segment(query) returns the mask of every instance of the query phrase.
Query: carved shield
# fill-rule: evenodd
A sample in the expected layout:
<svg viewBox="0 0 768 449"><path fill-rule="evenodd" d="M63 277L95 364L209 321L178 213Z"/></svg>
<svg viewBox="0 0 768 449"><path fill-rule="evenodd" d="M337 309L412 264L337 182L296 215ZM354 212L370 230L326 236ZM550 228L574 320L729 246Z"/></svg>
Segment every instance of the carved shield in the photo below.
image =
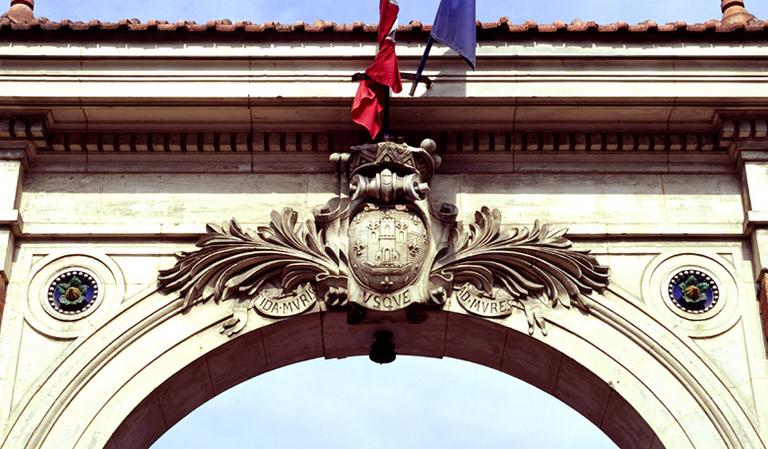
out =
<svg viewBox="0 0 768 449"><path fill-rule="evenodd" d="M428 236L424 222L417 214L408 210L405 206L383 207L369 204L351 220L349 227L350 261L353 272L362 285L374 291L383 292L393 292L409 285L417 278L424 265L428 246Z"/></svg>

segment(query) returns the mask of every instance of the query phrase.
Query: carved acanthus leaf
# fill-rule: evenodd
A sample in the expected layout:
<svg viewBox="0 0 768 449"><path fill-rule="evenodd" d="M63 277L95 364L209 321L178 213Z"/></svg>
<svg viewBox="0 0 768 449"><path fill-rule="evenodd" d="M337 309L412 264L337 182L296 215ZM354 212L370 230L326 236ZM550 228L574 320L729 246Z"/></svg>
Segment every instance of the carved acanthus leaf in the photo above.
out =
<svg viewBox="0 0 768 449"><path fill-rule="evenodd" d="M601 265L586 251L571 250L572 243L565 237L566 229L555 228L537 221L532 229L524 228L515 228L511 235L504 235L500 228L501 216L499 211L484 207L475 214L475 220L467 229L460 223L454 228L450 245L440 251L432 268L432 274L450 278L457 284L468 282L491 295L494 287L502 289L517 301L544 297L552 308L560 304L566 307L574 305L583 310L587 309L584 297L595 290L602 291L608 286L609 268Z"/></svg>
<svg viewBox="0 0 768 449"><path fill-rule="evenodd" d="M212 299L217 302L229 299L249 300L255 297L261 289L269 285L279 286L284 291L291 291L308 282L313 283L330 279L345 279L348 275L348 262L344 253L327 245L324 231L317 228L314 221L308 220L304 225L298 224L298 212L286 207L281 214L273 210L269 227L259 227L255 237L248 233L233 219L224 228L208 224L207 231L197 242L198 251L178 253L176 266L168 270L161 271L158 279L159 291L165 294L176 292L184 299L183 306L186 310L195 303Z"/></svg>

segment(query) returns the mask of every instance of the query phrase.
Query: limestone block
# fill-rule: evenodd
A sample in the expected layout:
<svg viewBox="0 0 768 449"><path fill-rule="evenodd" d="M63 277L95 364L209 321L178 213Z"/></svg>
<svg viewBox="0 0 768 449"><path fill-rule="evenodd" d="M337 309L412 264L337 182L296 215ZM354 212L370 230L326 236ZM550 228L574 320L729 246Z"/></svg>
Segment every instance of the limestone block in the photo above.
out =
<svg viewBox="0 0 768 449"><path fill-rule="evenodd" d="M397 354L433 357L442 357L444 353L444 347L446 323L446 315L441 313L429 313L424 322L417 324L408 321L404 311L392 313L382 313L370 311L362 322L350 325L347 320L347 312L330 312L325 314L323 318L323 344L326 358L339 358L357 355L368 355L374 338L374 333L379 330L390 330L393 334L392 340L395 344L395 350Z"/></svg>
<svg viewBox="0 0 768 449"><path fill-rule="evenodd" d="M610 436L619 447L624 448L649 448L653 442L655 436L653 431L633 407L617 394L613 393L609 400L605 412L605 419L600 427L606 434Z"/></svg>
<svg viewBox="0 0 768 449"><path fill-rule="evenodd" d="M157 440L167 429L165 425L159 400L155 394L150 394L126 417L114 438L119 448L147 448Z"/></svg>
<svg viewBox="0 0 768 449"><path fill-rule="evenodd" d="M741 183L736 175L710 174L704 176L696 174L682 175L662 175L662 183L664 191L663 202L666 218L669 222L680 223L741 223L744 218L740 187Z"/></svg>
<svg viewBox="0 0 768 449"><path fill-rule="evenodd" d="M753 267L754 275L753 279L759 279L763 270L765 270L768 265L768 228L762 227L762 226L755 229L752 234L751 239L754 264Z"/></svg>
<svg viewBox="0 0 768 449"><path fill-rule="evenodd" d="M218 394L250 378L267 371L267 366L261 332L255 331L241 336L234 340L232 344L226 344L213 351L206 356L214 393Z"/></svg>
<svg viewBox="0 0 768 449"><path fill-rule="evenodd" d="M157 398L167 425L170 427L207 400L215 395L209 372L207 360L203 357L184 368L170 378L156 390Z"/></svg>
<svg viewBox="0 0 768 449"><path fill-rule="evenodd" d="M70 341L54 339L37 331L27 323L23 321L19 335L19 346L23 348L35 348L35 350L21 350L17 355L16 365L12 384L14 393L11 399L14 407L23 397L24 392L28 390L45 370L55 361L58 355L65 351Z"/></svg>
<svg viewBox="0 0 768 449"><path fill-rule="evenodd" d="M23 169L21 161L11 160L0 160L0 211L5 211L18 209L19 196Z"/></svg>
<svg viewBox="0 0 768 449"><path fill-rule="evenodd" d="M276 323L264 329L262 335L266 351L265 356L268 369L274 369L290 364L323 356L323 349L321 331L321 320L319 314L311 314Z"/></svg>
<svg viewBox="0 0 768 449"><path fill-rule="evenodd" d="M5 308L7 286L10 280L10 273L12 260L14 252L14 236L9 229L0 229L0 325L2 322L3 312Z"/></svg>
<svg viewBox="0 0 768 449"><path fill-rule="evenodd" d="M463 220L469 219L474 211L484 206L501 209L505 225L530 226L536 219L569 227L572 235L613 235L617 234L664 235L676 236L681 234L730 235L741 235L744 213L741 207L740 182L736 176L717 174L691 174L672 177L651 174L595 175L576 176L559 173L545 174L521 173L514 176L487 174L462 175L459 202Z"/></svg>
<svg viewBox="0 0 768 449"><path fill-rule="evenodd" d="M506 336L506 330L497 324L467 315L457 314L449 314L447 331L445 341L445 356L469 361L494 368L500 369Z"/></svg>
<svg viewBox="0 0 768 449"><path fill-rule="evenodd" d="M440 173L441 174L431 181L432 191L430 194L430 198L433 204L437 206L443 203L453 204L460 208L462 207L460 194L461 190L461 175L449 175Z"/></svg>
<svg viewBox="0 0 768 449"><path fill-rule="evenodd" d="M768 191L768 163L760 162L747 162L744 167L744 172L750 209L756 211L764 211L768 210L768 195L764 194Z"/></svg>
<svg viewBox="0 0 768 449"><path fill-rule="evenodd" d="M10 229L6 229L0 228L0 279L4 280L7 283L10 279L10 274L14 251L15 238Z"/></svg>
<svg viewBox="0 0 768 449"><path fill-rule="evenodd" d="M558 222L580 222L602 220L612 221L621 216L624 222L635 222L639 220L658 219L660 210L656 198L660 196L661 188L658 177L632 177L617 190L611 193L607 189L613 189L614 179L578 178L560 175L549 176L531 175L513 176L465 176L462 180L462 203L465 213L469 213L485 205L501 209L506 223L513 222L519 223L531 222L537 218ZM612 209L613 214L609 214L610 193L624 196L624 201ZM640 217L639 209L650 211L649 215L643 212L644 219ZM548 204L545 211L540 206L544 203Z"/></svg>
<svg viewBox="0 0 768 449"><path fill-rule="evenodd" d="M509 329L507 336L507 342L504 352L501 370L550 394L554 392L557 381L557 375L562 359L562 354L556 351L549 346L537 340L532 339L528 336Z"/></svg>
<svg viewBox="0 0 768 449"><path fill-rule="evenodd" d="M308 180L306 176L286 175L233 175L211 174L204 177L178 174L127 174L119 175L83 174L73 175L33 174L27 178L22 199L22 206L32 230L36 227L46 229L52 225L67 226L72 233L85 228L91 233L134 233L143 227L149 232L174 232L178 229L193 233L202 233L206 223L220 223L233 217L244 224L266 224L271 210L291 207L302 212L308 209Z"/></svg>
<svg viewBox="0 0 768 449"><path fill-rule="evenodd" d="M559 370L554 395L594 423L599 426L602 422L609 399L615 393L608 384L580 364L568 357L563 357Z"/></svg>
<svg viewBox="0 0 768 449"><path fill-rule="evenodd" d="M741 402L751 410L755 410L755 405L751 381L753 374L750 370L748 351L749 346L744 338L747 333L743 322L739 322L732 328L714 338L700 338L695 340L696 345L700 347L712 360L713 368L718 371L723 382Z"/></svg>
<svg viewBox="0 0 768 449"><path fill-rule="evenodd" d="M7 281L0 275L0 325L2 325L2 319L6 301Z"/></svg>
<svg viewBox="0 0 768 449"><path fill-rule="evenodd" d="M761 279L759 289L760 315L761 315L763 331L767 342L768 340L768 277L764 274Z"/></svg>

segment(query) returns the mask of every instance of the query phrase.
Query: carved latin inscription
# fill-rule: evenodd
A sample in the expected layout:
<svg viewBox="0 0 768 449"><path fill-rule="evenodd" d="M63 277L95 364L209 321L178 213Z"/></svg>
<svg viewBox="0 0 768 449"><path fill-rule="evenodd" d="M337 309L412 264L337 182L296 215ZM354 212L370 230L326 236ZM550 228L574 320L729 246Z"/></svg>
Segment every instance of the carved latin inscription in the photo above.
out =
<svg viewBox="0 0 768 449"><path fill-rule="evenodd" d="M223 227L208 226L208 232L197 241L197 250L179 254L175 267L161 272L158 281L161 293L179 293L184 309L202 301L234 301L232 316L222 327L231 336L244 328L250 308L269 318L281 319L304 313L322 303L325 308L342 308L356 303L360 310L394 311L419 304L440 308L453 299L472 314L487 317L504 317L519 309L527 315L531 333L536 327L545 328L541 309L574 306L587 312L587 295L607 288L609 271L587 252L573 250L564 230L536 222L532 229L514 228L501 232L501 212L483 207L467 227L457 220L458 208L447 203L435 208L429 201L430 182L440 163L433 141L427 140L419 148L388 142L352 147L349 153L331 155L337 165L340 188L337 197L314 210L314 218L300 224L297 211L290 209L272 213L270 224L251 234L233 220Z"/></svg>

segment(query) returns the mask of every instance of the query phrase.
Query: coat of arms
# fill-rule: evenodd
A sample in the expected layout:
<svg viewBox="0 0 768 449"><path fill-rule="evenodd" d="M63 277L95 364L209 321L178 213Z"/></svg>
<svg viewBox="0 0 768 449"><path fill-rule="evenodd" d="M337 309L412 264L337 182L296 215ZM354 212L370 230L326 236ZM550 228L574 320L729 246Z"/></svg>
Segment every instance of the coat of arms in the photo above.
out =
<svg viewBox="0 0 768 449"><path fill-rule="evenodd" d="M545 330L541 308L562 306L586 309L585 295L607 288L609 271L587 252L573 250L564 230L536 222L532 229L518 228L502 231L500 211L482 208L467 227L457 219L459 210L451 204L433 205L429 198L431 180L440 164L434 141L426 139L419 148L392 142L355 146L347 153L334 153L330 159L338 165L339 193L325 205L314 209L313 218L300 225L297 212L291 209L273 212L269 226L258 228L254 234L245 230L233 219L223 227L211 225L197 243L198 250L178 254L176 266L159 274L159 290L166 294L178 292L186 309L202 301L234 301L232 318L222 328L232 336L243 328L250 308L275 319L302 314L316 307L386 311L418 307L441 307L452 299L472 314L488 317L505 317L520 308L528 318L530 333L537 327Z"/></svg>

